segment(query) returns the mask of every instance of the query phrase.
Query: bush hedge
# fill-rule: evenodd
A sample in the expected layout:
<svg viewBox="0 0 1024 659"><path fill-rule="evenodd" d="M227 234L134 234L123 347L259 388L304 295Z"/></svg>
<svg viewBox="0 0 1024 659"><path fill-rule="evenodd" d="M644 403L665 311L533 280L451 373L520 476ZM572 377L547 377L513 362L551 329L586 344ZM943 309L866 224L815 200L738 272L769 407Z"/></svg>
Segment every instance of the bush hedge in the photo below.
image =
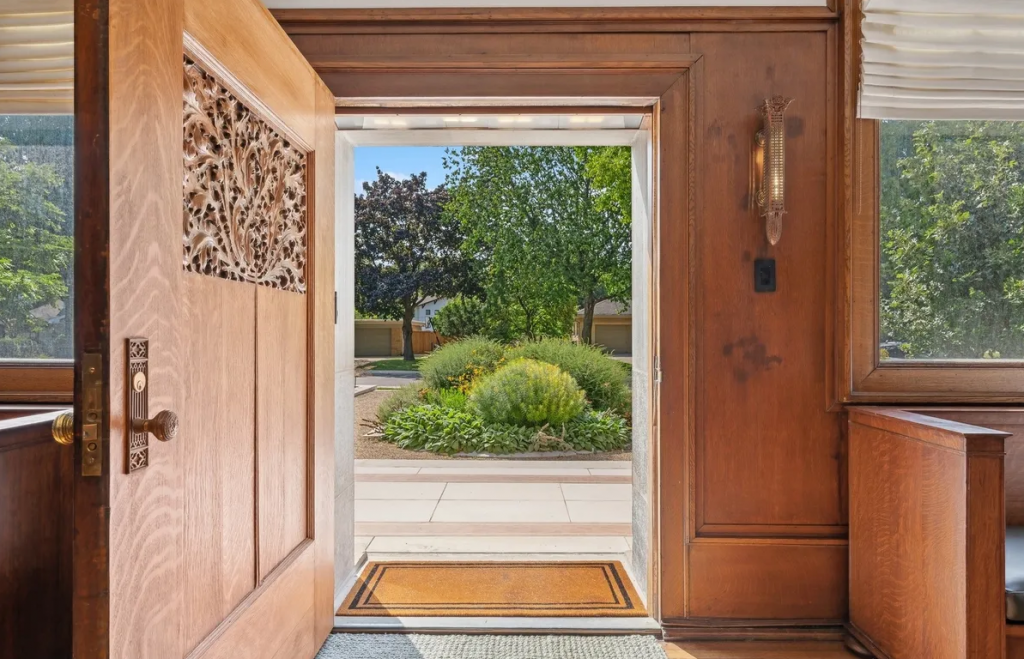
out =
<svg viewBox="0 0 1024 659"><path fill-rule="evenodd" d="M562 425L582 412L586 403L584 394L572 377L554 365L532 360L522 359L509 363L480 381L471 393L469 400L473 409L479 412L485 422L496 424L503 424L523 426Z"/></svg>
<svg viewBox="0 0 1024 659"><path fill-rule="evenodd" d="M396 413L409 407L422 404L425 392L421 383L412 383L396 389L393 394L380 403L376 413L378 424L383 427L387 424L391 417Z"/></svg>
<svg viewBox="0 0 1024 659"><path fill-rule="evenodd" d="M629 415L631 407L631 391L628 385L629 375L620 362L614 360L597 347L575 343L562 339L547 339L522 344L511 349L507 355L507 360L530 359L555 365L570 375L584 391L592 407L596 410L610 410L623 415Z"/></svg>
<svg viewBox="0 0 1024 659"><path fill-rule="evenodd" d="M493 372L503 360L505 349L499 342L477 336L465 339L445 344L425 358L419 370L426 385L433 390L454 389L467 393L478 379Z"/></svg>

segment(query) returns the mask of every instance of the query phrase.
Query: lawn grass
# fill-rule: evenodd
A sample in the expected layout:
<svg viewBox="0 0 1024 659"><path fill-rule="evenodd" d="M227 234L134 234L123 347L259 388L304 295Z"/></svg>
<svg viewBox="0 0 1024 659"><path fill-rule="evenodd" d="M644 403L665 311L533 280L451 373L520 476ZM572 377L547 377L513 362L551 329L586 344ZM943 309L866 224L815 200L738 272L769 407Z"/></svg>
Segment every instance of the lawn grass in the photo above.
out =
<svg viewBox="0 0 1024 659"><path fill-rule="evenodd" d="M390 371L419 371L422 360L417 359L411 362L400 359L389 359L374 362L367 366L367 370Z"/></svg>

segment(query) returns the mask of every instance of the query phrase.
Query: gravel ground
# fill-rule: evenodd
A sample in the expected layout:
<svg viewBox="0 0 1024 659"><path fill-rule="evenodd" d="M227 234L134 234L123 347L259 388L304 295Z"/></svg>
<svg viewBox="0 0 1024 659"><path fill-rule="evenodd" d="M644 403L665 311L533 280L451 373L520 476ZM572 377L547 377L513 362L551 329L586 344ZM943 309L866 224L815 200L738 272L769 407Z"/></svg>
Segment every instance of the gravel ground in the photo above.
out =
<svg viewBox="0 0 1024 659"><path fill-rule="evenodd" d="M355 398L355 459L407 459L430 460L472 459L493 460L502 458L455 458L423 451L412 451L399 448L392 444L365 435L374 431L369 426L375 422L377 406L392 394L393 390L383 390L379 389ZM630 450L595 454L583 454L560 457L544 458L554 460L626 461L632 459Z"/></svg>

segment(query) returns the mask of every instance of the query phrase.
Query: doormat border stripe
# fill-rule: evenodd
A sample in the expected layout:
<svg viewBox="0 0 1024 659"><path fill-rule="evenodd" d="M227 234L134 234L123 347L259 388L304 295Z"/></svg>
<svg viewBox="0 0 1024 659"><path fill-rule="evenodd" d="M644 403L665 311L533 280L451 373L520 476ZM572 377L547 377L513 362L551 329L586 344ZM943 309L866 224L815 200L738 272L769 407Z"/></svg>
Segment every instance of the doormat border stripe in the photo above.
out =
<svg viewBox="0 0 1024 659"><path fill-rule="evenodd" d="M489 561L454 562L372 561L366 565L336 615L343 616L435 617L440 616L463 617L647 617L647 612L620 561L493 562ZM374 599L382 583L388 576L402 570L434 570L438 568L464 570L489 570L496 573L495 578L506 580L519 571L519 578L529 578L525 571L567 568L598 568L607 587L610 601L548 602L482 602L477 603L433 601L413 602L381 602Z"/></svg>

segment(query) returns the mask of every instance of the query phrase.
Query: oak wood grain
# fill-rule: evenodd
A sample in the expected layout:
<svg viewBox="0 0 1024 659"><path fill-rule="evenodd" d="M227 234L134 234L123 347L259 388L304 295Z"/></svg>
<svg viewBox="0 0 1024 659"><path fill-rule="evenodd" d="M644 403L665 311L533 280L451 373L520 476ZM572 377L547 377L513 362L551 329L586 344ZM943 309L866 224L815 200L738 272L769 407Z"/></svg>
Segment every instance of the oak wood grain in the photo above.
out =
<svg viewBox="0 0 1024 659"><path fill-rule="evenodd" d="M1004 534L1002 446L1007 434L915 411L875 408L850 410L850 623L857 636L891 659L929 656L937 659L1004 656Z"/></svg>
<svg viewBox="0 0 1024 659"><path fill-rule="evenodd" d="M109 300L108 368L109 420L109 459L104 478L109 478L109 650L111 659L151 659L184 656L183 639L178 627L183 615L184 552L183 529L185 443L150 441L149 468L129 475L124 472L127 447L126 338L148 337L150 349L148 389L150 413L168 409L187 416L184 401L183 281L181 276L182 130L182 2L178 0L109 0L109 253L108 279L90 283L106 289ZM91 317L97 309L78 307L76 316Z"/></svg>
<svg viewBox="0 0 1024 659"><path fill-rule="evenodd" d="M687 642L662 644L668 659L849 659L854 656L846 650L841 642L820 642L764 641L762 642Z"/></svg>
<svg viewBox="0 0 1024 659"><path fill-rule="evenodd" d="M73 448L52 441L51 427L56 411L41 414L21 415L0 422L0 557L0 655L1 659L18 659L29 656L44 659L60 659L71 654L71 537Z"/></svg>
<svg viewBox="0 0 1024 659"><path fill-rule="evenodd" d="M184 277L186 321L183 328L191 340L185 348L191 368L185 371L185 408L191 412L182 418L178 441L186 444L184 519L184 614L185 651L192 651L256 586L255 525L255 406L256 286L188 273Z"/></svg>
<svg viewBox="0 0 1024 659"><path fill-rule="evenodd" d="M307 296L264 287L256 287L256 459L257 495L258 577L260 582L310 534L309 513L310 455L307 400L308 371L307 320Z"/></svg>

